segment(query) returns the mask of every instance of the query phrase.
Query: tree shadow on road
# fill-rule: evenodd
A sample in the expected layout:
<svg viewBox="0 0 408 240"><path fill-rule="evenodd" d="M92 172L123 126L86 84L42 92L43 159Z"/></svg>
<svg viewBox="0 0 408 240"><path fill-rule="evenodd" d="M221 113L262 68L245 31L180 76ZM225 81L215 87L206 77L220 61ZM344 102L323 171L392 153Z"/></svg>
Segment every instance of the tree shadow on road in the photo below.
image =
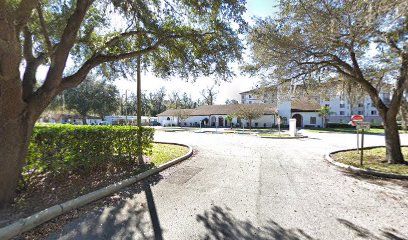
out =
<svg viewBox="0 0 408 240"><path fill-rule="evenodd" d="M385 239L394 240L403 240L408 239L408 236L406 236L399 232L395 229L391 228L381 229L381 236L376 235L365 228L361 226L355 224L347 220L338 218L338 221L349 229L355 232L355 233L358 237L363 238L375 240L381 240Z"/></svg>
<svg viewBox="0 0 408 240"><path fill-rule="evenodd" d="M83 215L73 220L67 224L61 232L50 235L48 239L162 239L162 231L157 213L153 194L151 190L151 186L157 184L163 177L158 174L123 190L103 200L103 204ZM139 201L131 199L141 192L144 192L145 200Z"/></svg>
<svg viewBox="0 0 408 240"><path fill-rule="evenodd" d="M248 220L242 220L238 219L232 214L230 209L217 206L213 206L210 210L204 212L204 214L200 214L196 216L197 221L203 224L207 231L205 235L200 237L200 239L241 239L250 240L255 239L259 240L274 239L288 239L286 240L314 239L302 230L300 229L285 229L277 223L272 220L268 220L266 226L256 226Z"/></svg>
<svg viewBox="0 0 408 240"><path fill-rule="evenodd" d="M339 170L346 176L353 178L360 181L365 181L369 183L384 187L391 187L393 188L397 186L404 188L408 191L408 181L406 180L395 179L387 178L383 178L375 176L371 176L369 175L356 173L343 169Z"/></svg>

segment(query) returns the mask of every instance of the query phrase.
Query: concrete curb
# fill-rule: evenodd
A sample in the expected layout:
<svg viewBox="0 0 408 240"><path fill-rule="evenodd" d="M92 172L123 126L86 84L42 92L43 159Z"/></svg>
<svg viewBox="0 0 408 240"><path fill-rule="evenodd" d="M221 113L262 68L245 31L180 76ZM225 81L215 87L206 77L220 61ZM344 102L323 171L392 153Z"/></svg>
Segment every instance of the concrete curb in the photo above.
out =
<svg viewBox="0 0 408 240"><path fill-rule="evenodd" d="M335 151L329 153L324 155L325 160L326 160L330 163L338 167L340 167L356 173L374 176L379 177L388 178L399 179L403 179L408 180L408 175L395 174L391 173L386 173L370 170L363 169L349 165L339 162L335 161L330 155L341 152L351 151L355 151L358 149L354 148L350 148L352 149L346 149ZM375 148L384 147L386 146L369 146L371 147L366 147L363 149L371 149ZM400 146L403 147L407 147L405 144L404 146Z"/></svg>
<svg viewBox="0 0 408 240"><path fill-rule="evenodd" d="M17 221L0 229L0 239L9 239L20 234L36 227L43 223L48 221L73 209L81 207L89 203L110 195L125 187L129 186L137 182L157 173L178 163L192 156L193 150L191 146L177 143L159 142L153 142L155 143L177 145L187 147L189 150L187 154L163 164L156 168L151 169L129 178L100 189L81 196L79 197L51 207L43 210L28 217Z"/></svg>
<svg viewBox="0 0 408 240"><path fill-rule="evenodd" d="M308 136L294 137L274 137L262 136L256 135L261 138L276 139L297 139L308 138Z"/></svg>

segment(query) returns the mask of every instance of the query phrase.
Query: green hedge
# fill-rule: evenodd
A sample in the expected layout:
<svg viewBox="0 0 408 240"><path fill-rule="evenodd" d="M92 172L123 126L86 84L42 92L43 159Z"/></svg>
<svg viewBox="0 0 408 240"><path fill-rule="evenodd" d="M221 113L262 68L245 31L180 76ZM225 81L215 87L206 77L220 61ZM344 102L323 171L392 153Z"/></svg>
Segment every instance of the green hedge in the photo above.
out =
<svg viewBox="0 0 408 240"><path fill-rule="evenodd" d="M349 124L343 123L327 123L327 126L325 127L330 128L355 128L355 127Z"/></svg>
<svg viewBox="0 0 408 240"><path fill-rule="evenodd" d="M117 161L128 161L132 163L136 162L138 149L137 142L137 137L139 132L137 127L123 126L83 126L61 125L48 125L35 127L30 144L25 168L25 172L30 174L35 173L42 173L63 174L69 172L87 171L99 165ZM151 154L154 132L154 128L141 128L142 138L142 146L144 154Z"/></svg>

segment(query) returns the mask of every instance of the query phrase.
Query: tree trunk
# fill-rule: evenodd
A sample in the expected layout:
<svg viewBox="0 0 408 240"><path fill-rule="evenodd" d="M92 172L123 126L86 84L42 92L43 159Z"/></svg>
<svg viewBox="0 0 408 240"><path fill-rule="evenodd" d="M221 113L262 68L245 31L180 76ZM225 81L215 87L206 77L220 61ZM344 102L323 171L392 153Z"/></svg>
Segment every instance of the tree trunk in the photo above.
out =
<svg viewBox="0 0 408 240"><path fill-rule="evenodd" d="M82 121L83 125L87 125L86 116L84 117L82 117Z"/></svg>
<svg viewBox="0 0 408 240"><path fill-rule="evenodd" d="M33 130L34 123L32 123L24 117L20 115L19 119L9 119L9 121L0 128L0 179L0 209L4 208L13 201L15 195L22 169L25 163L25 159L27 154L29 141Z"/></svg>
<svg viewBox="0 0 408 240"><path fill-rule="evenodd" d="M385 138L386 154L386 159L388 163L393 164L400 164L405 163L403 155L402 156L400 141L397 122L395 116L393 117L387 117L387 119L384 123Z"/></svg>

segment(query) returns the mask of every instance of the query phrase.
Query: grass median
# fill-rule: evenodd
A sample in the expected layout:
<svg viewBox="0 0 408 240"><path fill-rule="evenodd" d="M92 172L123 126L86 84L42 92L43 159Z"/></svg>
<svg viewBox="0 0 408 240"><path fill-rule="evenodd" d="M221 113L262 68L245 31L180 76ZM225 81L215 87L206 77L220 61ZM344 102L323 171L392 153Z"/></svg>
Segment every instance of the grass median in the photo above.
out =
<svg viewBox="0 0 408 240"><path fill-rule="evenodd" d="M276 133L272 134L268 134L264 133L266 134L259 134L257 135L261 137L272 138L293 138L288 134L280 134Z"/></svg>
<svg viewBox="0 0 408 240"><path fill-rule="evenodd" d="M188 153L189 150L186 147L177 145L165 144L154 143L153 146L152 151L152 155L149 156L150 161L156 166L162 165L163 164L169 161L184 155Z"/></svg>
<svg viewBox="0 0 408 240"><path fill-rule="evenodd" d="M368 149L364 150L363 159L363 166L360 165L360 153L355 150L351 151L341 152L333 154L332 153L332 157L335 161L360 168L368 170L372 170L380 172L387 173L399 174L408 175L408 165L402 164L388 164L385 159L385 147L380 147L376 148ZM401 149L405 159L408 159L408 147L402 147Z"/></svg>

